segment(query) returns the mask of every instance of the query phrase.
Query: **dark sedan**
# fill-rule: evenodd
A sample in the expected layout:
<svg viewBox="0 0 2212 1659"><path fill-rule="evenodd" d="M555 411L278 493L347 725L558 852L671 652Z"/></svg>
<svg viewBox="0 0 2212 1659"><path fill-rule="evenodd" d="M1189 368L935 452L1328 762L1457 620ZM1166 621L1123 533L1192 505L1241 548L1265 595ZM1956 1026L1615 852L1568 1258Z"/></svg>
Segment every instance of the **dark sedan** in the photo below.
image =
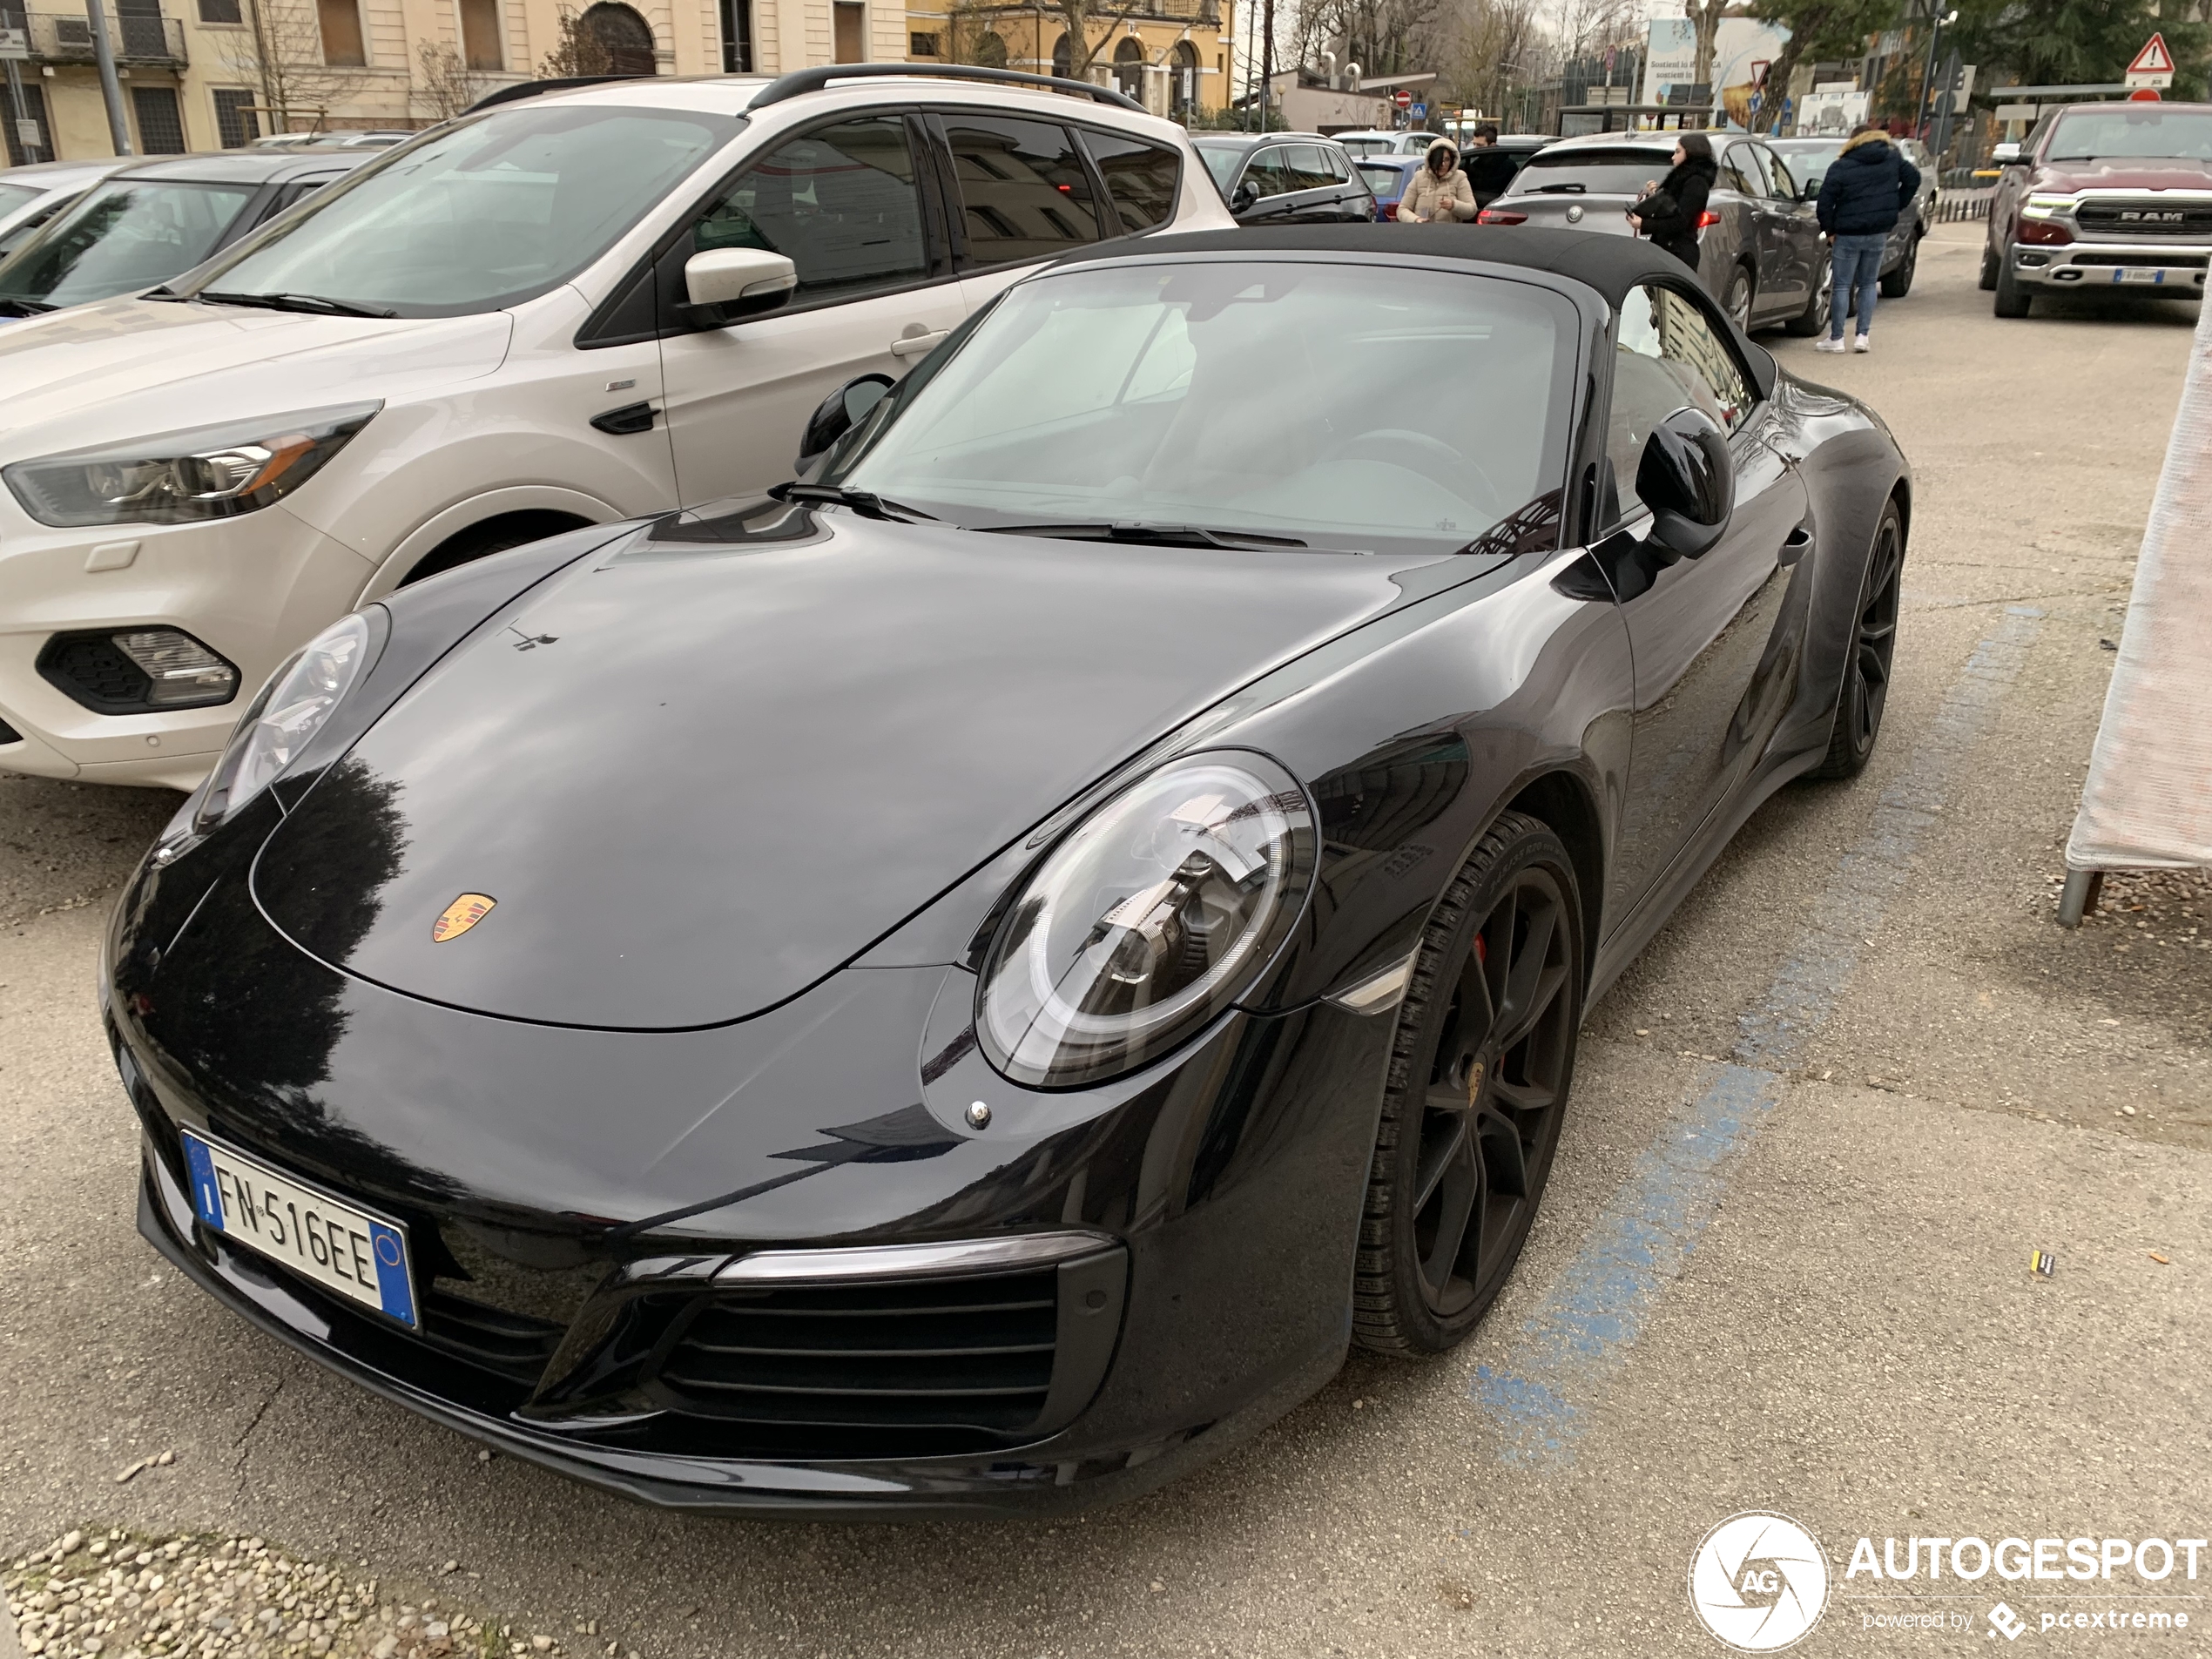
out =
<svg viewBox="0 0 2212 1659"><path fill-rule="evenodd" d="M1344 147L1316 133L1192 133L1192 142L1239 223L1271 225L1366 222L1378 218L1375 193Z"/></svg>
<svg viewBox="0 0 2212 1659"><path fill-rule="evenodd" d="M1324 1384L1351 1344L1413 1358L1460 1343L1506 1285L1548 1182L1585 1015L1764 799L1792 778L1854 776L1879 734L1912 489L1882 425L1850 398L1791 380L1671 258L1633 239L1449 226L1208 233L1079 255L1006 291L892 391L855 381L810 425L799 482L698 511L574 532L408 587L329 628L276 676L125 892L106 942L103 1010L145 1145L138 1223L155 1248L234 1312L368 1387L512 1453L673 1506L843 1514L1046 1511L1134 1494L1239 1440Z"/></svg>
<svg viewBox="0 0 2212 1659"><path fill-rule="evenodd" d="M0 262L0 318L27 316L156 287L204 261L253 229L381 153L373 148L291 152L239 152L161 158L132 164L106 178Z"/></svg>
<svg viewBox="0 0 2212 1659"><path fill-rule="evenodd" d="M1933 224L1938 196L1936 169L1920 165L1921 185L1909 211L1900 215L1885 251L1880 271L1880 293L1884 298L1899 299L1908 294L1916 275L1919 245ZM1845 141L1840 138L1799 138L1767 140L1770 149L1783 158L1800 188L1801 199L1815 203L1828 167L1842 152Z"/></svg>
<svg viewBox="0 0 2212 1659"><path fill-rule="evenodd" d="M1811 335L1826 329L1831 287L1829 260L1814 212L1791 168L1762 141L1717 131L1708 134L1719 170L1700 233L1699 274L1739 325L1750 331L1780 325L1794 334ZM1482 224L1578 229L1624 236L1634 234L1626 213L1647 184L1665 178L1677 134L1611 133L1560 140L1532 156L1505 193L1483 211Z"/></svg>

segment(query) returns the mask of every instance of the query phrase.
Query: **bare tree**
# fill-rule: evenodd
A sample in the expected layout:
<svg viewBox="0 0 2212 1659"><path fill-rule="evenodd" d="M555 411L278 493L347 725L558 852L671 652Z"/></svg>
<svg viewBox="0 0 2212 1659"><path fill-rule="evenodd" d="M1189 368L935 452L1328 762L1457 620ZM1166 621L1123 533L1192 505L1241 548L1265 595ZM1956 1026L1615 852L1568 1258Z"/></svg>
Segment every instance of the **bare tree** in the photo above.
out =
<svg viewBox="0 0 2212 1659"><path fill-rule="evenodd" d="M1008 17L1024 21L1049 19L1060 24L1070 47L1067 77L1083 81L1116 41L1115 26L1146 10L1145 0L1124 0L1116 5L1103 0L1049 0L1049 3L1015 7L1001 4L968 3L955 6L950 17L950 55L953 62L1003 66L1003 59L990 42L1004 43L997 24Z"/></svg>
<svg viewBox="0 0 2212 1659"><path fill-rule="evenodd" d="M1505 114L1520 90L1538 78L1552 51L1552 44L1540 21L1535 0L1467 0L1441 19L1433 59L1443 89L1465 106L1495 115Z"/></svg>
<svg viewBox="0 0 2212 1659"><path fill-rule="evenodd" d="M470 69L463 55L448 43L425 41L419 45L417 73L409 93L428 107L430 113L439 120L450 119L466 111L488 91L491 82Z"/></svg>
<svg viewBox="0 0 2212 1659"><path fill-rule="evenodd" d="M537 64L533 78L542 79L562 79L613 74L615 69L614 57L608 46L574 9L565 4L559 7L556 43Z"/></svg>
<svg viewBox="0 0 2212 1659"><path fill-rule="evenodd" d="M1711 87L1718 26L1730 0L1685 0L1685 11L1693 26L1693 60L1691 81ZM1709 98L1717 105L1717 98L1709 92Z"/></svg>
<svg viewBox="0 0 2212 1659"><path fill-rule="evenodd" d="M223 32L217 51L232 75L253 87L273 132L290 132L301 118L320 125L331 107L358 91L367 79L361 64L329 64L314 11L307 0L245 0L246 30Z"/></svg>

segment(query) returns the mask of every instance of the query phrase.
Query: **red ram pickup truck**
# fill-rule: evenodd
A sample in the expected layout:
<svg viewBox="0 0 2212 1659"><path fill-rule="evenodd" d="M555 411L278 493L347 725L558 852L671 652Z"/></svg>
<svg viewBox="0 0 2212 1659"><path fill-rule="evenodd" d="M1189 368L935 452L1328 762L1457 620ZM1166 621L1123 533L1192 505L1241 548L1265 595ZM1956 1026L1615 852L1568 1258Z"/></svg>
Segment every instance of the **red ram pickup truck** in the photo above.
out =
<svg viewBox="0 0 2212 1659"><path fill-rule="evenodd" d="M2157 297L2202 297L2212 254L2212 104L2122 102L2070 105L2046 112L2004 167L1992 203L1979 286L1993 292L1998 317L2027 317L2036 293L2094 286Z"/></svg>

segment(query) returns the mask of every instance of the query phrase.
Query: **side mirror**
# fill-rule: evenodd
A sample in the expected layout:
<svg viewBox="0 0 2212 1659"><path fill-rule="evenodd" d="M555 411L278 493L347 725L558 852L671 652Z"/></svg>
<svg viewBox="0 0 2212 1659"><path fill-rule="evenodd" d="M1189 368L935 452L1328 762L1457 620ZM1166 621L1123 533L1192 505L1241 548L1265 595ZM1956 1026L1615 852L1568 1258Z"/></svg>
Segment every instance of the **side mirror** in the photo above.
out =
<svg viewBox="0 0 2212 1659"><path fill-rule="evenodd" d="M1675 556L1695 558L1711 548L1725 531L1732 509L1733 475L1725 435L1712 419L1696 408L1685 407L1674 412L1650 433L1640 460L1636 477L1636 494L1655 516L1649 538Z"/></svg>
<svg viewBox="0 0 2212 1659"><path fill-rule="evenodd" d="M791 258L757 248L725 248L694 253L685 264L684 273L688 300L691 307L719 308L729 320L756 314L783 306L798 285L796 268Z"/></svg>
<svg viewBox="0 0 2212 1659"><path fill-rule="evenodd" d="M1993 148L1991 159L1993 164L2000 166L2017 164L2020 159L2020 145L2016 141L2005 141L1996 144Z"/></svg>
<svg viewBox="0 0 2212 1659"><path fill-rule="evenodd" d="M1258 204L1259 198L1256 186L1247 180L1236 185L1229 204L1233 213L1244 213Z"/></svg>
<svg viewBox="0 0 2212 1659"><path fill-rule="evenodd" d="M1817 204L1820 192L1821 180L1812 179L1799 185L1797 199L1802 203Z"/></svg>
<svg viewBox="0 0 2212 1659"><path fill-rule="evenodd" d="M802 471L819 457L871 412L895 384L890 376L878 372L855 378L831 394L812 415L805 429L796 470Z"/></svg>

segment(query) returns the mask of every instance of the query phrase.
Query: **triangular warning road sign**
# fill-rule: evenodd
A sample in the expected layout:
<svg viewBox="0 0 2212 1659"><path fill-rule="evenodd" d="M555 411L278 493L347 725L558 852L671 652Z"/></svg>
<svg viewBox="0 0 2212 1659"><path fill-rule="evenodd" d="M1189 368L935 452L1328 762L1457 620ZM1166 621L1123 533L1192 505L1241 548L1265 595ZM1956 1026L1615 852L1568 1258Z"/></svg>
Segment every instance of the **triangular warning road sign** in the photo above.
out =
<svg viewBox="0 0 2212 1659"><path fill-rule="evenodd" d="M2175 67L2174 62L2161 33L2155 33L2128 66L2127 73L2134 74L2171 73Z"/></svg>

